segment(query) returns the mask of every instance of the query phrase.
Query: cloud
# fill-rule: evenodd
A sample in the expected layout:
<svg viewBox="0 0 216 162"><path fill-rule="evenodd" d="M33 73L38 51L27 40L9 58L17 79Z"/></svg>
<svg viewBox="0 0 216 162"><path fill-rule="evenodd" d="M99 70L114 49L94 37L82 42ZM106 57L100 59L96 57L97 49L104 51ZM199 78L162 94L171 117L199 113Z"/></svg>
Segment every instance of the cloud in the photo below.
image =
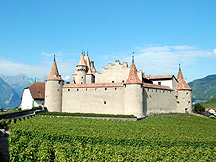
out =
<svg viewBox="0 0 216 162"><path fill-rule="evenodd" d="M216 49L214 49L213 52L216 57Z"/></svg>
<svg viewBox="0 0 216 162"><path fill-rule="evenodd" d="M70 81L71 79L72 78L68 75L64 77L63 80L66 81Z"/></svg>
<svg viewBox="0 0 216 162"><path fill-rule="evenodd" d="M188 66L192 64L196 64L199 59L210 57L214 57L216 53L216 49L215 48L213 52L209 52L208 50L201 50L196 47L192 46L185 45L179 46L167 46L154 45L150 46L145 46L135 47L134 50L135 62L138 69L142 69L146 74L154 75L169 74L173 74L177 73L179 63L183 65L184 66ZM126 53L123 57L122 55L122 60L128 62L130 65L131 61L131 58L132 52L129 57Z"/></svg>

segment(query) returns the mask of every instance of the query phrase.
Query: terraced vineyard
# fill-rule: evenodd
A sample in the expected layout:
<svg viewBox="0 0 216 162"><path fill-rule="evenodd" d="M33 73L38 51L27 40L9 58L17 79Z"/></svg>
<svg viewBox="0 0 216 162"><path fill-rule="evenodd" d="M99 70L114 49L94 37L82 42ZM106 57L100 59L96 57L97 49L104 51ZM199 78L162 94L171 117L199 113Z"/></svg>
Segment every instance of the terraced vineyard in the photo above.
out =
<svg viewBox="0 0 216 162"><path fill-rule="evenodd" d="M216 161L216 120L203 118L194 116L190 117L165 117L149 118L139 121L124 121L93 119L87 119L63 117L53 117L37 116L28 120L22 121L10 125L11 131L9 142L10 149L9 150L11 161L47 161L51 160L58 161L197 161L201 160L206 161Z"/></svg>

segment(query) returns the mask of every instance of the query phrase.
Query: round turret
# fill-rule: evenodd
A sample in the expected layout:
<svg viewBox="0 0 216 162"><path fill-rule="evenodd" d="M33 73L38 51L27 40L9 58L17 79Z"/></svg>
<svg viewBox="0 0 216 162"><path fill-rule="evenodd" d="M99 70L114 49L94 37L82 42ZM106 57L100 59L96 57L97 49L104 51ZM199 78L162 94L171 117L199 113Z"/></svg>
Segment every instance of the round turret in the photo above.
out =
<svg viewBox="0 0 216 162"><path fill-rule="evenodd" d="M48 110L50 112L61 112L62 110L62 88L64 84L64 80L61 77L58 72L57 66L55 60L54 58L54 60L53 65L51 69L50 75L47 77L45 87L45 106Z"/></svg>

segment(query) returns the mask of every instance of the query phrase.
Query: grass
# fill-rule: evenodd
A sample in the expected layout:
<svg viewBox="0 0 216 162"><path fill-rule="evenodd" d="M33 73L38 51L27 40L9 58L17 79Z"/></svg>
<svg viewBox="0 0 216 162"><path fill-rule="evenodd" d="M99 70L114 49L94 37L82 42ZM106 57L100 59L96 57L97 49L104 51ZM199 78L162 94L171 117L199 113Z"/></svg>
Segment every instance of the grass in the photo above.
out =
<svg viewBox="0 0 216 162"><path fill-rule="evenodd" d="M57 116L74 116L89 117L106 117L121 118L136 118L135 116L131 115L120 115L106 114L102 114L86 113L75 113L59 112L42 112L38 114L42 115Z"/></svg>
<svg viewBox="0 0 216 162"><path fill-rule="evenodd" d="M216 108L216 97L213 98L203 103L200 104L206 108Z"/></svg>

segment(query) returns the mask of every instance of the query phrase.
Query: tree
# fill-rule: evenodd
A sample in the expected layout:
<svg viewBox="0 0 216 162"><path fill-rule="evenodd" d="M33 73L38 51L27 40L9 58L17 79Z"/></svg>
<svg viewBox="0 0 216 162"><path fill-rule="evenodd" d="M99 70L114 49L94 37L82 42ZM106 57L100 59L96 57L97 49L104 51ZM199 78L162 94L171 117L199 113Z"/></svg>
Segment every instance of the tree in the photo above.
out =
<svg viewBox="0 0 216 162"><path fill-rule="evenodd" d="M201 114L204 112L205 112L205 108L199 103L197 103L196 105L195 103L194 110L193 108L194 112Z"/></svg>

